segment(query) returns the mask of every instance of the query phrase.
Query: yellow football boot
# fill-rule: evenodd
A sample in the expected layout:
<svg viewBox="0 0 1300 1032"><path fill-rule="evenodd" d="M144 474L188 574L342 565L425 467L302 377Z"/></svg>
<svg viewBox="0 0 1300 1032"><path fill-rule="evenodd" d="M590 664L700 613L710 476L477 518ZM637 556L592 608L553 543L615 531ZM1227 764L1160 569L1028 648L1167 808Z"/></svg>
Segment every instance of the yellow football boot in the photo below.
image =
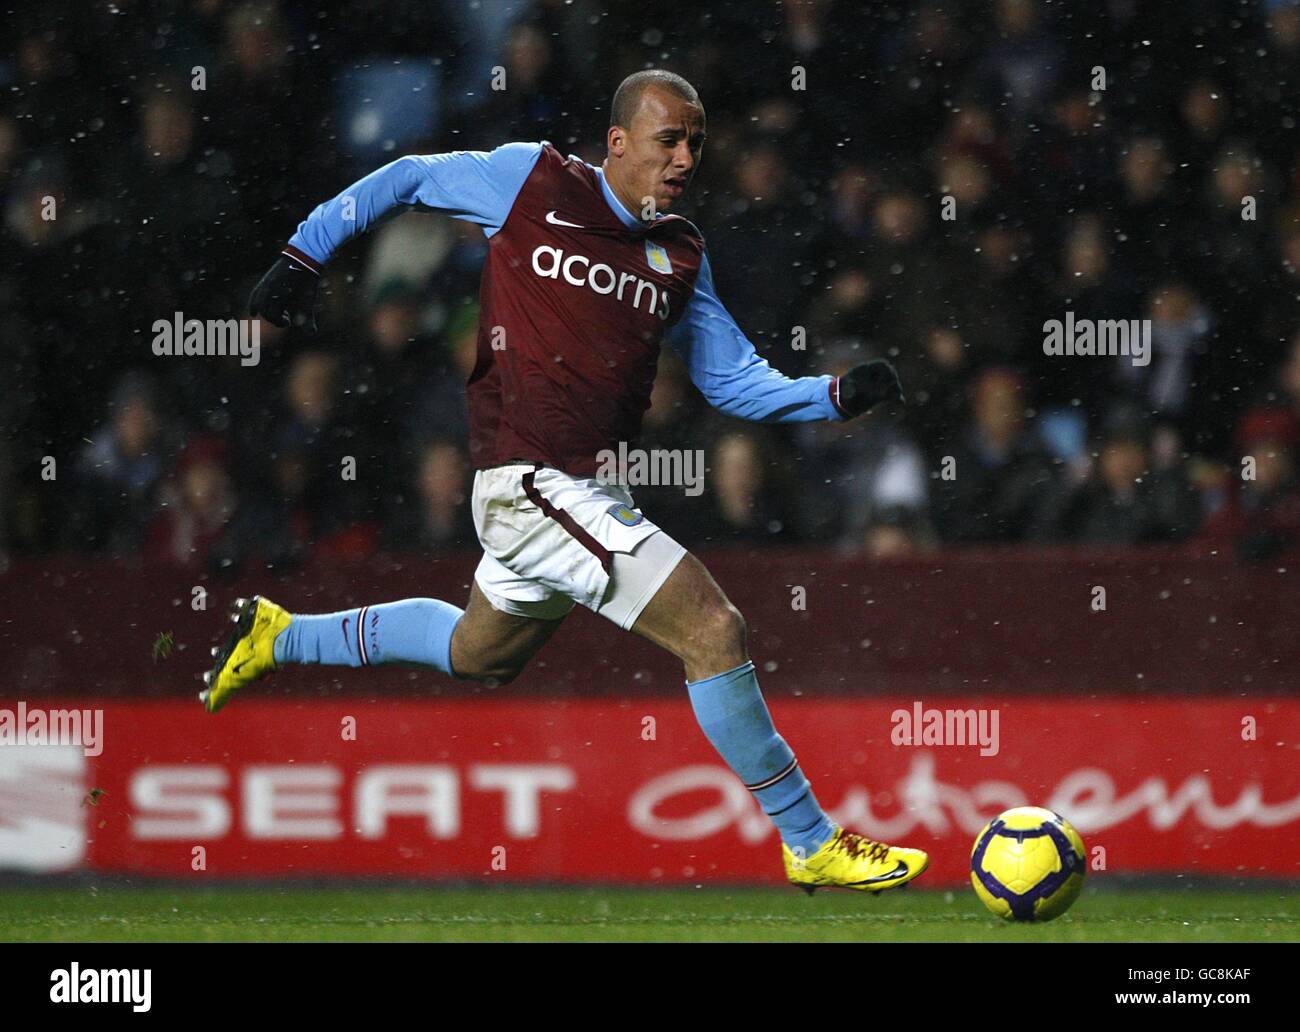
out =
<svg viewBox="0 0 1300 1032"><path fill-rule="evenodd" d="M811 895L819 887L838 887L875 893L904 885L924 872L929 863L927 853L917 849L892 846L869 839L838 827L832 839L806 858L799 857L783 842L783 859L788 880Z"/></svg>
<svg viewBox="0 0 1300 1032"><path fill-rule="evenodd" d="M260 596L249 599L238 599L230 615L236 626L226 644L211 651L215 659L214 668L202 675L207 688L198 695L208 713L215 713L227 703L236 691L276 668L273 651L274 640L290 623L291 615L279 606Z"/></svg>

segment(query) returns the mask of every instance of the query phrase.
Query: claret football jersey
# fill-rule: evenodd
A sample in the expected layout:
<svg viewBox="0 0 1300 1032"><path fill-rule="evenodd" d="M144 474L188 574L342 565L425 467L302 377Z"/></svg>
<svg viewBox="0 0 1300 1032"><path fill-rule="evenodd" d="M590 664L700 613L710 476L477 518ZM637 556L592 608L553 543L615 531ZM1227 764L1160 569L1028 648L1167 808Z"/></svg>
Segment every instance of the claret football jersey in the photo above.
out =
<svg viewBox="0 0 1300 1032"><path fill-rule="evenodd" d="M480 469L518 458L542 462L577 476L595 476L603 453L634 444L649 400L662 343L679 353L693 382L716 409L741 418L767 422L844 418L833 398L833 376L787 378L762 360L716 296L703 237L688 219L667 213L644 220L621 204L599 169L544 143L508 144L493 151L407 156L381 168L313 211L290 240L284 252L319 272L341 245L402 206L441 211L481 225L489 239L488 259L482 274L477 364L467 384L473 465Z"/></svg>

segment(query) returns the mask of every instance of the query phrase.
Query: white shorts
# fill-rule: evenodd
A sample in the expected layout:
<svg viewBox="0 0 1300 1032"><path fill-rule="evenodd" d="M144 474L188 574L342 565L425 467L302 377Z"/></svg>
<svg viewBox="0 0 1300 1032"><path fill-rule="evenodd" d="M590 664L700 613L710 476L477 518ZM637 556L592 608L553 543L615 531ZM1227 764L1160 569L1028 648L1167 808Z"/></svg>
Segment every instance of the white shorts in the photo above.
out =
<svg viewBox="0 0 1300 1032"><path fill-rule="evenodd" d="M527 463L477 470L473 484L472 515L484 555L476 571L475 581L493 607L508 614L543 619L561 618L578 602L629 630L687 550L640 513L627 489L592 478L575 478L559 470Z"/></svg>

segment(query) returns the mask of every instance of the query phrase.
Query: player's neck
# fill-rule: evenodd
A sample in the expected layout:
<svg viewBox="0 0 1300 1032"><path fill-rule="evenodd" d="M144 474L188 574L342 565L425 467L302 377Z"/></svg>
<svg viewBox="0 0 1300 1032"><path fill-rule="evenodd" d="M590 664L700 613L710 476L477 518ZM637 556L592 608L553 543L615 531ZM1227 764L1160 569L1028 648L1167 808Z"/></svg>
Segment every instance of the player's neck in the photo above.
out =
<svg viewBox="0 0 1300 1032"><path fill-rule="evenodd" d="M638 207L638 199L633 197L619 177L616 170L611 168L608 157L602 163L602 172L611 192L629 213L637 217Z"/></svg>

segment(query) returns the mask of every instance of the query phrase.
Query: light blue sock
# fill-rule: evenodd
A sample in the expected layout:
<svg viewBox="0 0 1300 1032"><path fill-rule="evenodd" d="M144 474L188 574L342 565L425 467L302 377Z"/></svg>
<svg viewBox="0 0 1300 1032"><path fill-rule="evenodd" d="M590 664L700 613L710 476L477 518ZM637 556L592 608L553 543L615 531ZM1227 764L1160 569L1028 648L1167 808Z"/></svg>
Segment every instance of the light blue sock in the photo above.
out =
<svg viewBox="0 0 1300 1032"><path fill-rule="evenodd" d="M687 682L687 688L698 723L714 747L760 803L761 808L772 819L786 845L808 857L832 837L835 826L819 805L789 746L776 731L760 691L752 661L734 669L694 682Z"/></svg>
<svg viewBox="0 0 1300 1032"><path fill-rule="evenodd" d="M288 663L345 665L355 667L393 663L402 663L430 667L451 675L451 641L454 628L465 611L444 601L426 598L415 598L321 615L293 615L289 626L275 639L273 650L277 665Z"/></svg>

